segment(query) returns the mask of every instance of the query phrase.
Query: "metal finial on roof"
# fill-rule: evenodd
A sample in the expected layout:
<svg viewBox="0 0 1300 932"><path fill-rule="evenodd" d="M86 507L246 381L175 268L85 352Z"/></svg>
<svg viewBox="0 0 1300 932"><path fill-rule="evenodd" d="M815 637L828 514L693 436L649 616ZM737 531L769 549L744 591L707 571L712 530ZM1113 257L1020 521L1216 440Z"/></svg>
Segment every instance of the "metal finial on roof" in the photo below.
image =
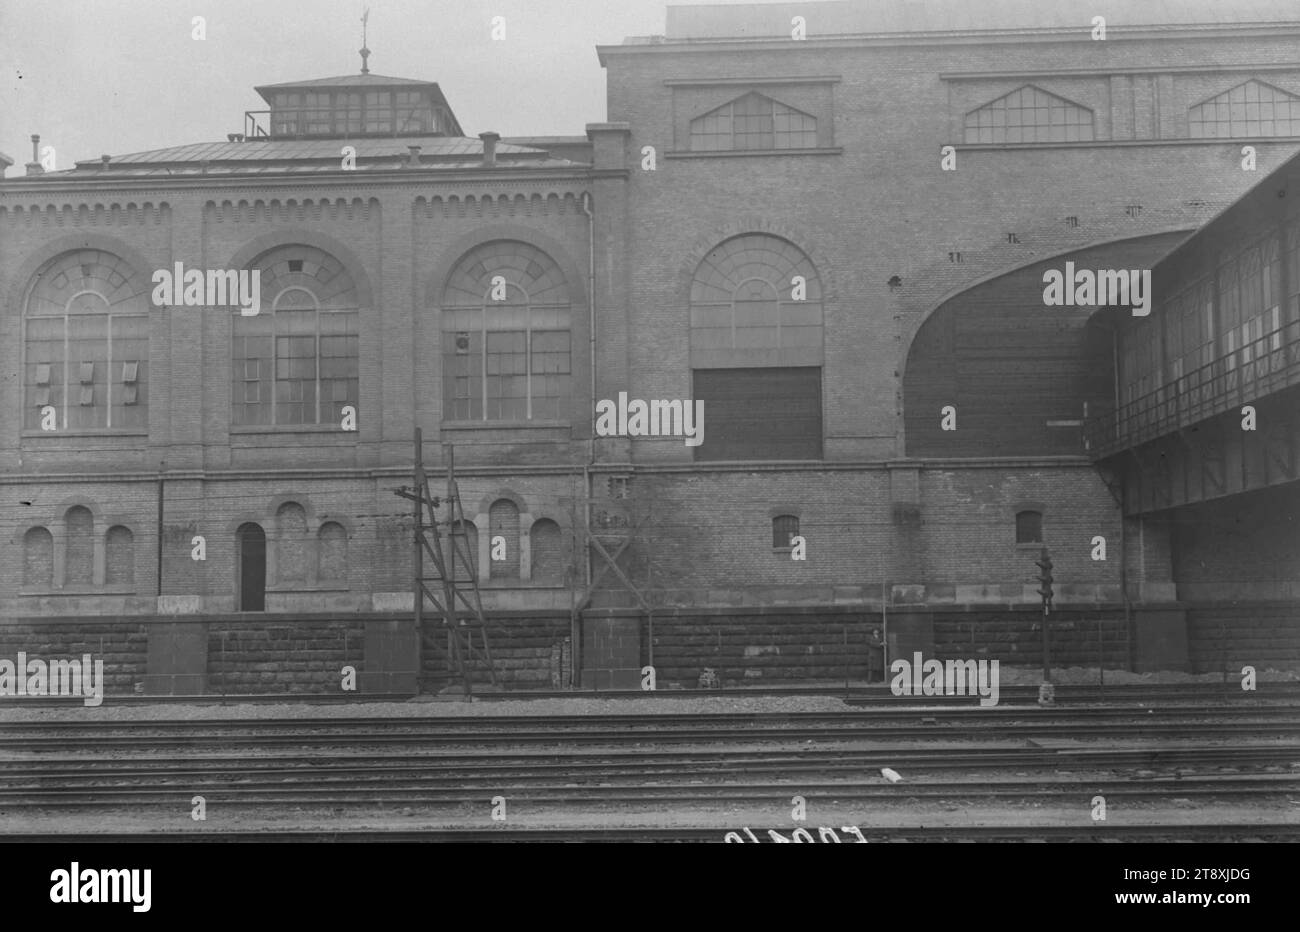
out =
<svg viewBox="0 0 1300 932"><path fill-rule="evenodd" d="M369 12L369 8L366 8L362 16L363 30L363 45L360 50L360 54L362 58L362 63L361 74L369 74L368 61L370 51L367 46L367 28Z"/></svg>

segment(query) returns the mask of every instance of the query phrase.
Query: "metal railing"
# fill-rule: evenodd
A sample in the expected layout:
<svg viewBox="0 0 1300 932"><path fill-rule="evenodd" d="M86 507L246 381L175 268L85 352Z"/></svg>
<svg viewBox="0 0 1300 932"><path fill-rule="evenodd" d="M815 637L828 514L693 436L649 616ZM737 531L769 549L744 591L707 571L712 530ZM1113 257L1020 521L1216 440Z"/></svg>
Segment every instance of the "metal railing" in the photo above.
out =
<svg viewBox="0 0 1300 932"><path fill-rule="evenodd" d="M1235 408L1266 395L1300 383L1300 320L1295 320L1111 411L1088 419L1084 426L1084 449L1096 460L1122 450L1133 447Z"/></svg>

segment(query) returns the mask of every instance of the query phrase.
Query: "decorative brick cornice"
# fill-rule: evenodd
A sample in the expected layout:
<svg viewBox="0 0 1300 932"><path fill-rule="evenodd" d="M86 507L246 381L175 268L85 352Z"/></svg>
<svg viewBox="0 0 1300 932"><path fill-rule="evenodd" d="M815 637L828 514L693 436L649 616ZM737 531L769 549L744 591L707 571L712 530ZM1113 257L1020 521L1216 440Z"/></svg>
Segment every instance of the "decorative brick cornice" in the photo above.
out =
<svg viewBox="0 0 1300 932"><path fill-rule="evenodd" d="M0 204L0 222L15 226L21 224L65 227L96 226L121 226L142 225L151 222L157 225L170 220L171 210L169 203L137 202L81 202L74 203L61 203Z"/></svg>

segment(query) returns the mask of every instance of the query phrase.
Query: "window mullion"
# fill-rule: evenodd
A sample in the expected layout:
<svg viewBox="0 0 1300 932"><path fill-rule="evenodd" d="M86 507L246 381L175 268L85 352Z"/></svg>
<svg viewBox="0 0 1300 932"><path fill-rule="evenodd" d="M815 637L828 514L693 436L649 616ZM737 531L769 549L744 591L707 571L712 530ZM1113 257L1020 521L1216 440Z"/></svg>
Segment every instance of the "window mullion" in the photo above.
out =
<svg viewBox="0 0 1300 932"><path fill-rule="evenodd" d="M318 425L322 424L321 410L321 379L320 375L321 365L321 313L318 307L315 316L315 338L314 343L315 365L315 385L317 416L314 424Z"/></svg>
<svg viewBox="0 0 1300 932"><path fill-rule="evenodd" d="M62 405L63 409L63 429L67 431L69 415L68 409L70 354L70 317L65 307L64 322L64 352Z"/></svg>
<svg viewBox="0 0 1300 932"><path fill-rule="evenodd" d="M113 347L113 316L110 312L107 323L107 357L105 377L106 381L106 391L105 395L106 409L106 428L112 428L112 397Z"/></svg>
<svg viewBox="0 0 1300 932"><path fill-rule="evenodd" d="M531 313L531 303L525 307L525 351L526 373L526 420L532 420L532 385L531 381L532 373Z"/></svg>

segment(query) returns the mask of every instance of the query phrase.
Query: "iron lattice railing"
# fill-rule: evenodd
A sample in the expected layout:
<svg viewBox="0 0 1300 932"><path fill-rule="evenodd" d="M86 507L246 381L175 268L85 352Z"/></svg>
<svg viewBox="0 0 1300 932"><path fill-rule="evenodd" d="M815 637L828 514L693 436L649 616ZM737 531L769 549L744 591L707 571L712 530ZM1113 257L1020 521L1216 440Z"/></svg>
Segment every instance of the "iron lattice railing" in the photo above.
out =
<svg viewBox="0 0 1300 932"><path fill-rule="evenodd" d="M1283 389L1300 383L1300 320L1295 320L1111 411L1088 419L1084 426L1085 450L1096 460L1165 435Z"/></svg>

